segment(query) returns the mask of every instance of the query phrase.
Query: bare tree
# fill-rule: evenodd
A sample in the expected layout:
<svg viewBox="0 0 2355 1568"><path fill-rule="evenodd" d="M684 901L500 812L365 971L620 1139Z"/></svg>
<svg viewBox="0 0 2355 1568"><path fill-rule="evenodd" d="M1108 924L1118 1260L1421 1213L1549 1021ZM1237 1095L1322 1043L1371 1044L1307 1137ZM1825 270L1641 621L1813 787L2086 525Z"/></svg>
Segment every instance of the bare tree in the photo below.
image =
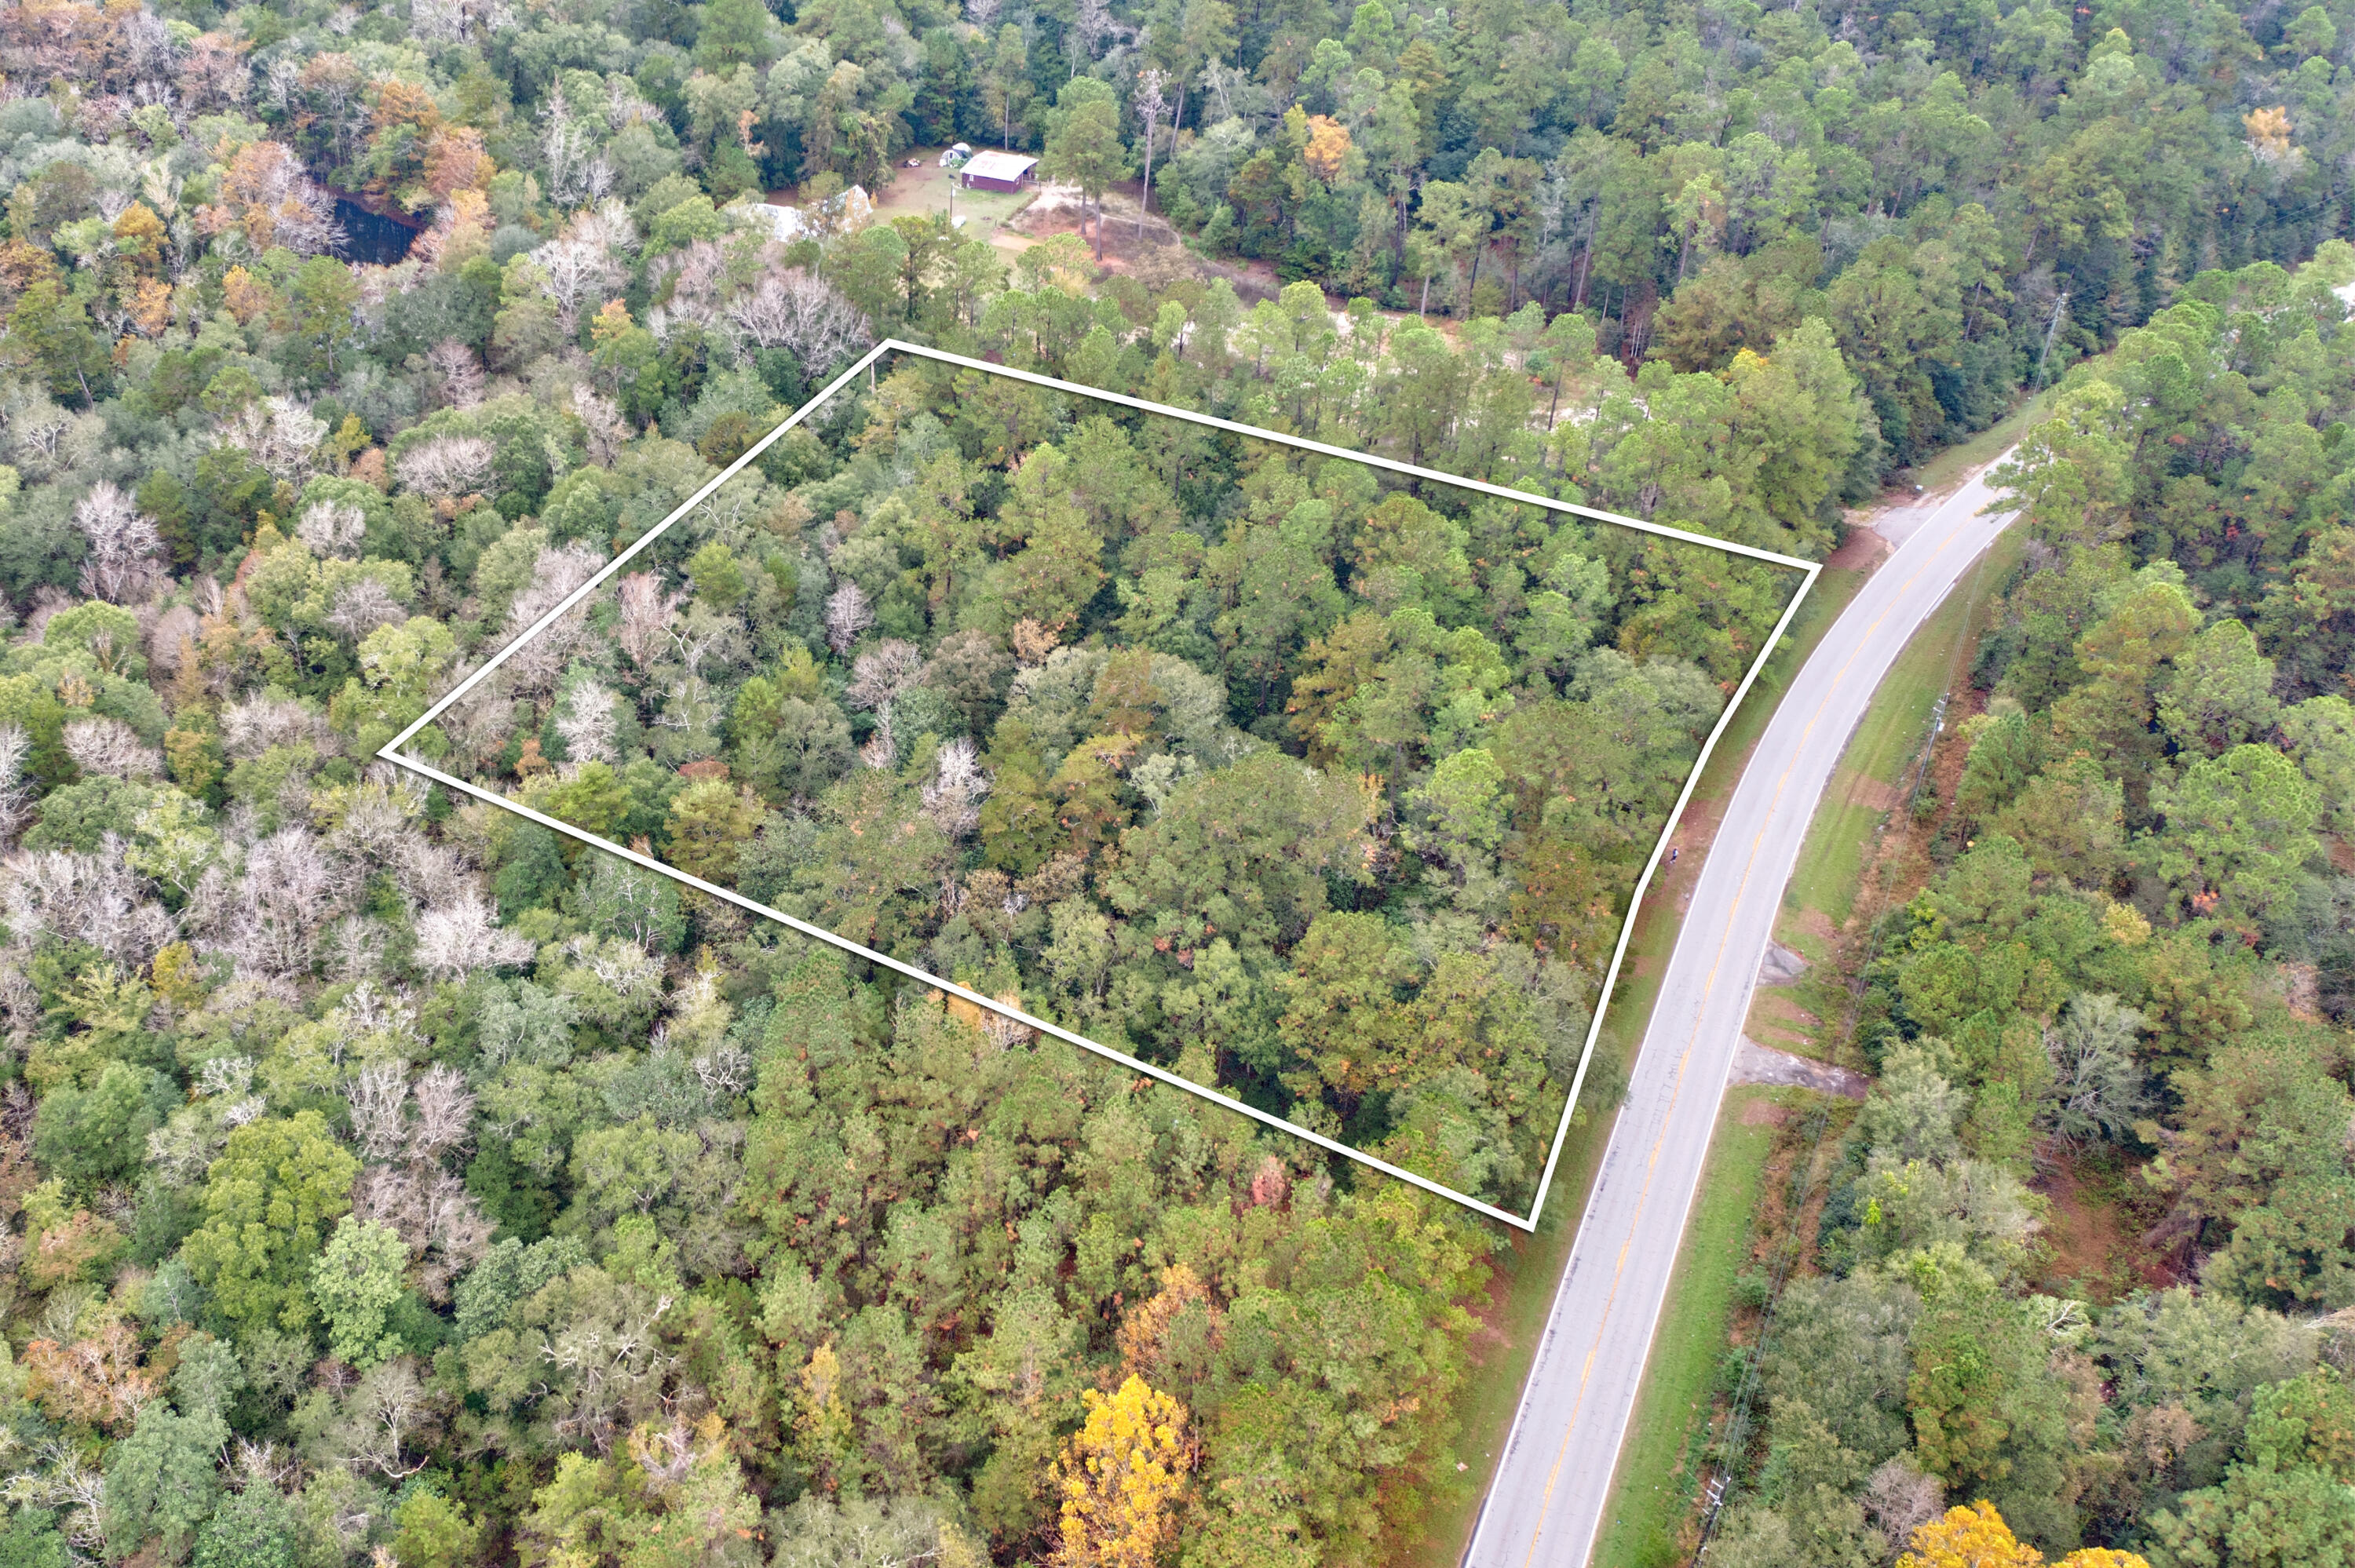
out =
<svg viewBox="0 0 2355 1568"><path fill-rule="evenodd" d="M395 461L395 471L405 488L436 498L448 498L484 491L491 483L496 449L487 439L469 436L436 437L408 449Z"/></svg>
<svg viewBox="0 0 2355 1568"><path fill-rule="evenodd" d="M403 624L409 615L379 581L369 577L352 580L338 591L325 623L350 642L357 643L381 627Z"/></svg>
<svg viewBox="0 0 2355 1568"><path fill-rule="evenodd" d="M1077 0L1074 29L1081 46L1071 63L1071 74L1074 79L1082 64L1093 62L1098 43L1117 32L1117 25L1112 16L1108 0Z"/></svg>
<svg viewBox="0 0 2355 1568"><path fill-rule="evenodd" d="M469 36L467 8L464 0L410 0L410 26L412 37L421 43L447 44L464 42Z"/></svg>
<svg viewBox="0 0 2355 1568"><path fill-rule="evenodd" d="M228 706L221 715L222 747L229 757L244 760L261 756L273 745L308 745L325 753L334 749L334 733L323 718L294 699L263 693Z"/></svg>
<svg viewBox="0 0 2355 1568"><path fill-rule="evenodd" d="M601 467L610 466L632 435L614 399L598 393L584 383L576 383L572 389L572 407L585 428L588 461Z"/></svg>
<svg viewBox="0 0 2355 1568"><path fill-rule="evenodd" d="M240 448L272 477L299 488L315 471L319 450L328 431L325 422L288 397L273 396L250 405L219 427L220 442Z"/></svg>
<svg viewBox="0 0 2355 1568"><path fill-rule="evenodd" d="M646 951L642 943L610 938L600 945L578 935L567 943L566 951L569 959L590 971L603 985L625 1001L651 996L659 990L665 970L662 961Z"/></svg>
<svg viewBox="0 0 2355 1568"><path fill-rule="evenodd" d="M202 623L195 611L185 605L174 605L162 611L146 630L143 641L151 671L165 678L177 674L185 659L194 657L194 642L202 633Z"/></svg>
<svg viewBox="0 0 2355 1568"><path fill-rule="evenodd" d="M541 550L535 563L533 581L518 593L509 608L506 623L510 636L519 636L593 577L604 566L604 557L584 543L576 541L560 548ZM588 599L583 599L516 651L504 667L518 694L549 692L574 655L581 650L589 639Z"/></svg>
<svg viewBox="0 0 2355 1568"><path fill-rule="evenodd" d="M449 708L437 722L460 756L479 762L499 752L517 725L517 704L504 667L485 678ZM472 672L463 666L445 674L443 691L453 687Z"/></svg>
<svg viewBox="0 0 2355 1568"><path fill-rule="evenodd" d="M455 979L474 969L522 963L532 956L533 947L528 938L498 929L492 911L478 893L470 893L452 904L427 911L416 922L415 959L420 967L435 979Z"/></svg>
<svg viewBox="0 0 2355 1568"><path fill-rule="evenodd" d="M444 1151L464 1149L470 1140L474 1099L459 1071L443 1064L429 1069L413 1086L405 1083L405 1070L394 1064L366 1070L346 1092L352 1099L354 1128L370 1162L354 1185L354 1216L394 1231L421 1265L421 1279L431 1300L447 1300L451 1280L485 1255L493 1228L462 1182L441 1165Z"/></svg>
<svg viewBox="0 0 2355 1568"><path fill-rule="evenodd" d="M1863 1505L1888 1540L1891 1552L1902 1547L1920 1526L1937 1517L1945 1506L1944 1487L1936 1478L1924 1474L1908 1453L1890 1459L1872 1473L1862 1498Z"/></svg>
<svg viewBox="0 0 2355 1568"><path fill-rule="evenodd" d="M2071 1144L2102 1139L2121 1139L2150 1108L2146 1075L2135 1058L2138 1035L2147 1022L2143 1013L2108 994L2085 992L2073 998L2062 1019L2044 1031L2044 1044L2054 1074L2043 1120L2063 1142Z"/></svg>
<svg viewBox="0 0 2355 1568"><path fill-rule="evenodd" d="M296 525L296 535L316 556L351 558L358 556L366 530L366 514L357 503L319 502L305 510Z"/></svg>
<svg viewBox="0 0 2355 1568"><path fill-rule="evenodd" d="M887 704L877 710L875 727L868 739L859 749L861 762L872 770L887 770L897 765L899 756L892 708Z"/></svg>
<svg viewBox="0 0 2355 1568"><path fill-rule="evenodd" d="M338 1425L338 1435L347 1446L354 1467L370 1469L388 1480L399 1480L423 1469L431 1456L410 1461L408 1451L435 1426L429 1393L415 1370L412 1357L399 1357L382 1363L364 1375L346 1401L345 1422Z"/></svg>
<svg viewBox="0 0 2355 1568"><path fill-rule="evenodd" d="M990 790L989 776L980 768L976 746L970 737L957 736L942 746L937 755L935 778L924 785L922 795L925 815L952 840L971 832L979 823L981 804Z"/></svg>
<svg viewBox="0 0 2355 1568"><path fill-rule="evenodd" d="M272 140L248 144L232 158L220 184L219 203L198 209L199 225L211 233L237 228L257 253L279 245L299 255L326 255L340 248L347 238L335 215L333 199L310 177L293 151Z"/></svg>
<svg viewBox="0 0 2355 1568"><path fill-rule="evenodd" d="M1159 68L1148 66L1139 71L1133 101L1134 109L1143 124L1143 173L1136 232L1142 236L1144 218L1150 204L1155 130L1157 119L1168 108L1163 90L1165 77Z"/></svg>
<svg viewBox="0 0 2355 1568"><path fill-rule="evenodd" d="M556 728L563 740L570 765L575 767L591 762L616 762L617 695L585 675L569 688L565 711L556 719Z"/></svg>
<svg viewBox="0 0 2355 1568"><path fill-rule="evenodd" d="M609 1300L596 1302L540 1343L540 1359L563 1388L551 1392L556 1403L552 1425L560 1437L591 1444L602 1453L609 1448L625 1414L653 1404L666 1373L677 1359L657 1337L656 1325L675 1303L667 1294L645 1301L645 1292L625 1287Z"/></svg>
<svg viewBox="0 0 2355 1568"><path fill-rule="evenodd" d="M855 582L845 580L827 599L826 616L827 642L837 654L845 653L875 621L874 612L866 594Z"/></svg>
<svg viewBox="0 0 2355 1568"><path fill-rule="evenodd" d="M493 1228L460 1180L429 1161L367 1166L353 1188L353 1214L362 1222L378 1224L395 1233L421 1265L420 1278L430 1299L446 1301L451 1281L485 1253Z"/></svg>
<svg viewBox="0 0 2355 1568"><path fill-rule="evenodd" d="M721 296L732 286L727 254L710 240L698 240L649 264L649 281L658 291L666 281L669 284L660 312L666 323L686 323L708 328L719 323ZM656 335L666 336L668 325L656 325Z"/></svg>
<svg viewBox="0 0 2355 1568"><path fill-rule="evenodd" d="M428 367L439 380L442 398L450 407L459 409L472 408L483 401L485 391L485 375L479 357L470 345L457 339L444 339L427 355Z"/></svg>
<svg viewBox="0 0 2355 1568"><path fill-rule="evenodd" d="M201 882L196 898L215 935L215 945L230 954L240 964L269 976L293 977L309 972L324 924L342 908L343 880L314 835L304 826L289 825L248 849L242 872L225 899L213 900Z"/></svg>
<svg viewBox="0 0 2355 1568"><path fill-rule="evenodd" d="M576 330L581 304L604 291L610 278L610 264L602 248L577 238L559 238L547 242L530 252L530 261L542 272L541 291L557 307L562 330L569 335Z"/></svg>
<svg viewBox="0 0 2355 1568"><path fill-rule="evenodd" d="M365 1159L378 1161L388 1160L400 1151L405 1140L404 1108L409 1094L406 1069L398 1061L362 1067L344 1086L354 1136Z"/></svg>
<svg viewBox="0 0 2355 1568"><path fill-rule="evenodd" d="M80 576L83 593L118 604L146 597L161 578L162 542L155 520L141 513L130 496L110 482L100 482L75 505L73 518L89 548Z"/></svg>
<svg viewBox="0 0 2355 1568"><path fill-rule="evenodd" d="M33 798L33 785L23 777L23 767L31 751L32 742L27 732L16 725L0 725L0 846L12 842L27 818Z"/></svg>
<svg viewBox="0 0 2355 1568"><path fill-rule="evenodd" d="M469 1140L475 1100L462 1073L443 1063L429 1068L413 1086L412 1096L417 1115L410 1131L409 1150L411 1159L422 1160L436 1159L442 1151L461 1150Z"/></svg>
<svg viewBox="0 0 2355 1568"><path fill-rule="evenodd" d="M889 638L858 657L854 665L853 679L844 693L846 701L858 709L886 705L921 681L924 666L923 655L911 642Z"/></svg>
<svg viewBox="0 0 2355 1568"><path fill-rule="evenodd" d="M162 772L161 753L146 745L131 726L117 718L94 716L71 720L64 727L62 739L68 754L83 774L124 779L153 779Z"/></svg>
<svg viewBox="0 0 2355 1568"><path fill-rule="evenodd" d="M733 298L726 308L729 321L760 348L788 348L813 376L863 350L872 339L868 320L829 284L798 268L766 272L754 288Z"/></svg>
<svg viewBox="0 0 2355 1568"><path fill-rule="evenodd" d="M9 1476L0 1493L10 1504L57 1511L64 1517L63 1533L80 1562L97 1562L105 1549L105 1476L101 1469L85 1467L80 1457L61 1440L51 1439L36 1449L37 1465Z"/></svg>
<svg viewBox="0 0 2355 1568"><path fill-rule="evenodd" d="M594 136L591 126L573 113L559 83L551 92L541 115L543 125L541 146L549 197L561 207L569 207L589 194L588 169L596 155Z"/></svg>
<svg viewBox="0 0 2355 1568"><path fill-rule="evenodd" d="M623 651L641 671L648 668L667 644L667 627L689 598L684 591L666 591L655 573L640 572L623 577L617 588L620 614L616 638Z"/></svg>
<svg viewBox="0 0 2355 1568"><path fill-rule="evenodd" d="M617 197L602 196L594 206L579 210L567 221L566 236L589 245L608 258L608 265L616 278L626 273L629 260L635 256L642 239L626 205ZM651 117L658 117L658 112L631 93L631 102ZM627 78L615 78L616 89L626 86Z"/></svg>
<svg viewBox="0 0 2355 1568"><path fill-rule="evenodd" d="M68 942L84 941L115 962L144 963L178 934L170 913L145 898L138 877L123 861L121 843L109 833L96 853L85 855L61 851L20 852L0 865L0 908L5 908L11 935L27 941L47 931Z"/></svg>

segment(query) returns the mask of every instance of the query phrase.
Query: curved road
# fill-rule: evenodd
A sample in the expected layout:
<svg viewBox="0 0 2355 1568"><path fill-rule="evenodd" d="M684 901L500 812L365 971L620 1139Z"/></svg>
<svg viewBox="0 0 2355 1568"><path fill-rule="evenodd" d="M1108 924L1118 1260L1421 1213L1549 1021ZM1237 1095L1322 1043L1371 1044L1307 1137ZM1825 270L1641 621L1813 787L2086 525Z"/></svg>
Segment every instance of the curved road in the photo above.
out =
<svg viewBox="0 0 2355 1568"><path fill-rule="evenodd" d="M1762 960L1800 844L1841 752L1893 659L1996 535L2000 521L1977 515L1993 496L1978 474L1949 496L1883 516L1879 528L1898 544L1828 632L1781 702L1739 780L1697 882L1639 1054L1487 1499L1465 1559L1466 1568L1583 1568L1593 1547Z"/></svg>

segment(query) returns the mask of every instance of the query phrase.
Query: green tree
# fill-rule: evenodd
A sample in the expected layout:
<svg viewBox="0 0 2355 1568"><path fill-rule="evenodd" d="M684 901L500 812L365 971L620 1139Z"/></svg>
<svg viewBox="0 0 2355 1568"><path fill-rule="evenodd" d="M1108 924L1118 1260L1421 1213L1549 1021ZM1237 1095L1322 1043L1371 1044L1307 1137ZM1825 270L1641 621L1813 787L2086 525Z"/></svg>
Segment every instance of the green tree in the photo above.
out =
<svg viewBox="0 0 2355 1568"><path fill-rule="evenodd" d="M761 822L761 806L750 789L722 778L704 778L688 786L671 800L666 822L666 858L682 871L724 885L733 884L738 856Z"/></svg>
<svg viewBox="0 0 2355 1568"><path fill-rule="evenodd" d="M1473 746L1441 760L1427 783L1410 792L1407 804L1423 823L1414 836L1417 847L1442 859L1459 887L1487 873L1507 829L1506 777L1488 749Z"/></svg>
<svg viewBox="0 0 2355 1568"><path fill-rule="evenodd" d="M1328 912L1318 916L1291 954L1292 972L1281 982L1287 1002L1280 1026L1282 1039L1322 1085L1340 1097L1345 1107L1391 1076L1405 1054L1412 1018L1401 997L1418 977L1410 953L1380 915Z"/></svg>
<svg viewBox="0 0 2355 1568"><path fill-rule="evenodd" d="M1094 247L1097 262L1103 261L1103 230L1102 198L1106 188L1129 172L1126 153L1121 138L1119 105L1110 87L1092 78L1076 78L1059 95L1058 122L1048 142L1044 164L1050 176L1080 185L1083 199L1095 207Z"/></svg>
<svg viewBox="0 0 2355 1568"><path fill-rule="evenodd" d="M2239 1461L2228 1472L2222 1485L2187 1493L2151 1520L2155 1568L2221 1563L2235 1568L2279 1568L2343 1560L2355 1549L2355 1395L2337 1371L2322 1366L2292 1380L2256 1389Z"/></svg>
<svg viewBox="0 0 2355 1568"><path fill-rule="evenodd" d="M743 570L725 544L714 539L698 549L687 563L687 571L698 597L723 614L741 601L748 587Z"/></svg>
<svg viewBox="0 0 2355 1568"><path fill-rule="evenodd" d="M78 396L86 406L92 406L100 394L109 389L109 361L104 346L92 328L83 302L54 279L39 279L26 289L9 313L5 344L17 363L36 371L52 392L59 396Z"/></svg>
<svg viewBox="0 0 2355 1568"><path fill-rule="evenodd" d="M2228 616L2215 621L2177 656L2174 680L2158 700L2158 714L2162 726L2181 748L2216 756L2231 747L2268 735L2281 708L2271 694L2276 671L2274 662L2260 655L2246 623Z"/></svg>
<svg viewBox="0 0 2355 1568"><path fill-rule="evenodd" d="M400 1336L390 1331L389 1317L404 1293L408 1249L397 1233L378 1222L356 1222L347 1216L341 1221L312 1267L311 1292L327 1323L330 1351L339 1359L365 1372L401 1351Z"/></svg>
<svg viewBox="0 0 2355 1568"><path fill-rule="evenodd" d="M1348 879L1359 874L1374 803L1354 780L1324 776L1279 753L1263 750L1233 765L1201 775L1174 790L1152 822L1124 834L1121 863L1108 885L1114 902L1156 935L1188 946L1222 932L1245 943L1287 946L1303 935L1325 905L1327 876Z"/></svg>
<svg viewBox="0 0 2355 1568"><path fill-rule="evenodd" d="M296 1568L293 1522L280 1493L272 1486L252 1486L225 1498L197 1535L193 1568ZM457 1568L457 1564L438 1564L435 1568Z"/></svg>
<svg viewBox="0 0 2355 1568"><path fill-rule="evenodd" d="M64 1084L53 1087L39 1099L33 1144L43 1166L82 1191L130 1175L144 1163L148 1133L159 1125L174 1096L152 1070L119 1060L107 1062L85 1091Z"/></svg>
<svg viewBox="0 0 2355 1568"><path fill-rule="evenodd" d="M2316 798L2294 762L2271 747L2245 744L2193 763L2178 785L2154 785L2153 804L2168 820L2158 845L2158 868L2181 898L2199 909L2215 908L2220 916L2261 919L2288 910L2308 860L2319 851L2311 832L2318 816Z"/></svg>
<svg viewBox="0 0 2355 1568"><path fill-rule="evenodd" d="M418 1568L467 1568L479 1552L481 1533L479 1527L469 1520L464 1503L420 1487L400 1501L395 1512L394 1552L403 1563Z"/></svg>
<svg viewBox="0 0 2355 1568"><path fill-rule="evenodd" d="M300 349L302 368L313 378L333 378L341 369L346 348L358 337L360 329L356 312L360 300L359 286L350 268L335 258L320 256L307 259L296 271L287 291L291 344Z"/></svg>
<svg viewBox="0 0 2355 1568"><path fill-rule="evenodd" d="M998 29L981 83L984 110L989 120L1001 130L1001 149L1011 149L1014 121L1032 98L1034 90L1022 28L1009 22Z"/></svg>
<svg viewBox="0 0 2355 1568"><path fill-rule="evenodd" d="M1923 1303L1910 1337L1913 1368L1905 1392L1923 1466L1955 1488L1991 1496L2014 1518L2043 1526L2055 1519L2054 1497L2068 1441L2061 1391L2046 1372L2047 1353L2041 1333L2020 1303L2008 1299L1987 1272L1949 1242L1915 1255L1909 1271Z"/></svg>
<svg viewBox="0 0 2355 1568"><path fill-rule="evenodd" d="M720 71L742 63L764 70L778 55L775 20L760 0L711 0L695 34L695 62L705 70Z"/></svg>
<svg viewBox="0 0 2355 1568"><path fill-rule="evenodd" d="M109 1453L105 1467L102 1517L110 1547L127 1552L154 1541L167 1558L183 1556L213 1510L221 1490L214 1456L229 1439L229 1426L218 1412L182 1414L159 1399L143 1408L133 1432Z"/></svg>
<svg viewBox="0 0 2355 1568"><path fill-rule="evenodd" d="M2003 499L1997 504L2023 514L2040 537L2091 544L2116 537L2127 524L2132 488L2129 449L2118 432L2125 401L2123 395L2106 381L2092 380L2060 393L2051 404L2051 417L2028 432L2009 460L1989 476Z"/></svg>
<svg viewBox="0 0 2355 1568"><path fill-rule="evenodd" d="M2206 1068L2179 1071L2174 1080L2183 1102L2180 1130L2166 1136L2163 1154L2146 1171L2147 1181L2174 1196L2179 1223L2215 1234L2223 1244L2207 1271L2215 1286L2261 1302L2337 1301L2355 1290L2355 1163L2340 1133L2355 1115L2355 1098L2293 1039L2271 1039L2221 1050Z"/></svg>
<svg viewBox="0 0 2355 1568"><path fill-rule="evenodd" d="M243 1325L302 1330L312 1321L314 1310L308 1287L325 1226L349 1211L349 1190L359 1162L336 1143L319 1111L305 1109L290 1116L265 1118L232 1130L221 1156L208 1170L202 1202L203 1223L183 1244L181 1256L226 1317Z"/></svg>
<svg viewBox="0 0 2355 1568"><path fill-rule="evenodd" d="M1986 821L2012 800L2035 771L2036 758L2025 712L2016 711L1975 716L1964 722L1963 732L1971 742L1955 796L1955 806L1976 821Z"/></svg>

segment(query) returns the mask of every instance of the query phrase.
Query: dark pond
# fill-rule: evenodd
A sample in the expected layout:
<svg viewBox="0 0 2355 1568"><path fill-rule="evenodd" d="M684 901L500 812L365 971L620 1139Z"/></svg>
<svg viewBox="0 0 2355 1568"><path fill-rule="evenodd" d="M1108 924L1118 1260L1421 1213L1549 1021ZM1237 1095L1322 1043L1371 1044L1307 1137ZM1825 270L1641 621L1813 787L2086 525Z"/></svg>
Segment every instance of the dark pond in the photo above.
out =
<svg viewBox="0 0 2355 1568"><path fill-rule="evenodd" d="M352 198L339 195L335 199L336 217L348 236L342 253L348 260L387 266L404 260L420 228L372 210Z"/></svg>

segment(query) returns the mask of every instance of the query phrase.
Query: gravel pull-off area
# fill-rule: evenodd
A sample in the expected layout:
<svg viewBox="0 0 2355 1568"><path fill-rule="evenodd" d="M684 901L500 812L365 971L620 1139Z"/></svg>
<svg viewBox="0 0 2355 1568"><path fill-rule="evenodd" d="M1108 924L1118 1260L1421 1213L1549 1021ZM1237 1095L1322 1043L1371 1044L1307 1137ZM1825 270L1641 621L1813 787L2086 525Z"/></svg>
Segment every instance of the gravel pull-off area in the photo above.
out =
<svg viewBox="0 0 2355 1568"><path fill-rule="evenodd" d="M1872 1080L1855 1072L1760 1044L1744 1036L1738 1048L1732 1072L1732 1083L1785 1086L1802 1086L1859 1101L1865 1098Z"/></svg>

